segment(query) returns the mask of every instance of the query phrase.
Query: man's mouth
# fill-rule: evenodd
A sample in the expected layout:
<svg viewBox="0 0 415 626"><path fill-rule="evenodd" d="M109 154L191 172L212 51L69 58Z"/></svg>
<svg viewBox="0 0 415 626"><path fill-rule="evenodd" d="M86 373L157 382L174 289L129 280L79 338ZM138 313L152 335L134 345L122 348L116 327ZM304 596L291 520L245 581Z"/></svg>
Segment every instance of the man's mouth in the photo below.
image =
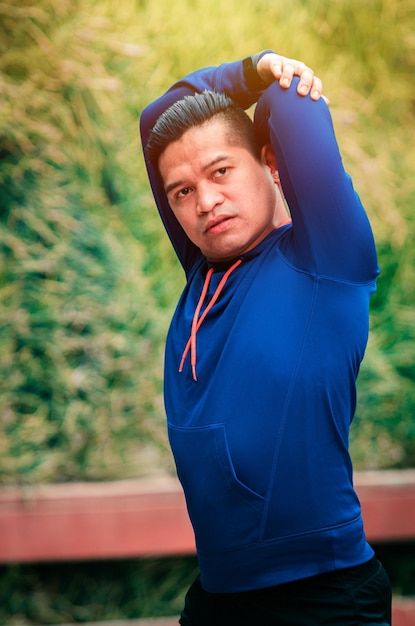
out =
<svg viewBox="0 0 415 626"><path fill-rule="evenodd" d="M220 233L227 228L229 221L233 218L230 216L222 216L209 221L205 229L205 233L214 234Z"/></svg>

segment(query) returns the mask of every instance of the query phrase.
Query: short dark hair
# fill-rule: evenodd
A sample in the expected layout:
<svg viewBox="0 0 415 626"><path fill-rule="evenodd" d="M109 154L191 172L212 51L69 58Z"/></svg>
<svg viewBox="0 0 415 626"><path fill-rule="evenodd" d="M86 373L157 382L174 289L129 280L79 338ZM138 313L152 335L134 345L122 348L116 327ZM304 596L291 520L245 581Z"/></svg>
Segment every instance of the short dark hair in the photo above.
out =
<svg viewBox="0 0 415 626"><path fill-rule="evenodd" d="M213 91L205 90L204 92L186 96L182 99L177 101L163 112L157 120L149 135L145 150L147 158L154 168L158 171L158 162L161 155L169 144L180 139L188 129L202 125L215 118L223 119L228 125L230 141L235 144L245 146L256 158L260 159L260 147L252 120L247 113L225 94Z"/></svg>

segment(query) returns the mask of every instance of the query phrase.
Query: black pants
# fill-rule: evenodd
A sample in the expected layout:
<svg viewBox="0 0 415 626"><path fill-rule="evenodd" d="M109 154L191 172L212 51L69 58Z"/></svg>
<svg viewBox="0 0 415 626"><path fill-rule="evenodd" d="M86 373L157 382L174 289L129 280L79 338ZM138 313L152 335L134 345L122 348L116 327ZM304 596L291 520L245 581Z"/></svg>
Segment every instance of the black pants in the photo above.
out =
<svg viewBox="0 0 415 626"><path fill-rule="evenodd" d="M190 588L186 596L184 609L179 622L182 626L350 626L391 626L391 589L388 577L380 562L374 558L365 564L269 588L240 593L218 594L204 591L198 578Z"/></svg>

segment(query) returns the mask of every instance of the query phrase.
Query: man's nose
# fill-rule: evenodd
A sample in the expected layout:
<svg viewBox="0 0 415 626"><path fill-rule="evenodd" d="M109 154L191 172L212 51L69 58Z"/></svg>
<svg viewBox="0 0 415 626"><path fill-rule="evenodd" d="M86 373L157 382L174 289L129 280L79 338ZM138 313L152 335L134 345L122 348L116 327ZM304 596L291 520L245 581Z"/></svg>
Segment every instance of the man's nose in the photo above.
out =
<svg viewBox="0 0 415 626"><path fill-rule="evenodd" d="M197 210L199 214L201 214L212 211L215 207L223 201L223 197L219 190L213 185L207 184L205 185L201 185L198 190L197 201Z"/></svg>

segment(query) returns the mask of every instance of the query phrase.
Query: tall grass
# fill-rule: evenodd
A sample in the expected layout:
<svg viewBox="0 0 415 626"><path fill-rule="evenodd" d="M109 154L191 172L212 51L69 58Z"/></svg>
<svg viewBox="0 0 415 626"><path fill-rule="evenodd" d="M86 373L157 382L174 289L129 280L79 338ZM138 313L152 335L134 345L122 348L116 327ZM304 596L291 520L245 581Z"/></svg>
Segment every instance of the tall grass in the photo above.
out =
<svg viewBox="0 0 415 626"><path fill-rule="evenodd" d="M163 429L158 435L154 426L159 416L162 423L161 380L161 321L143 268L144 248L131 235L120 214L117 175L117 161L124 130L121 119L122 104L120 83L107 72L96 40L97 34L77 2L48 2L1 4L0 68L1 98L0 137L1 144L0 245L0 415L2 430L0 441L0 482L25 482L112 478L148 472L148 464L160 462L158 450L165 446Z"/></svg>
<svg viewBox="0 0 415 626"><path fill-rule="evenodd" d="M352 447L357 467L400 466L415 464L415 438L413 414L415 404L414 223L413 210L415 195L413 124L414 120L415 10L409 0L332 0L248 1L161 0L157 3L144 0L16 1L0 5L0 210L1 374L0 403L2 422L0 477L3 482L115 477L135 474L150 464L171 464L164 433L161 393L162 346L167 324L184 280L158 218L145 174L137 130L140 111L175 80L197 67L240 58L251 52L270 47L308 63L324 81L345 163L371 217L377 241L382 272L372 306L372 333L359 384L359 407L352 434Z"/></svg>

